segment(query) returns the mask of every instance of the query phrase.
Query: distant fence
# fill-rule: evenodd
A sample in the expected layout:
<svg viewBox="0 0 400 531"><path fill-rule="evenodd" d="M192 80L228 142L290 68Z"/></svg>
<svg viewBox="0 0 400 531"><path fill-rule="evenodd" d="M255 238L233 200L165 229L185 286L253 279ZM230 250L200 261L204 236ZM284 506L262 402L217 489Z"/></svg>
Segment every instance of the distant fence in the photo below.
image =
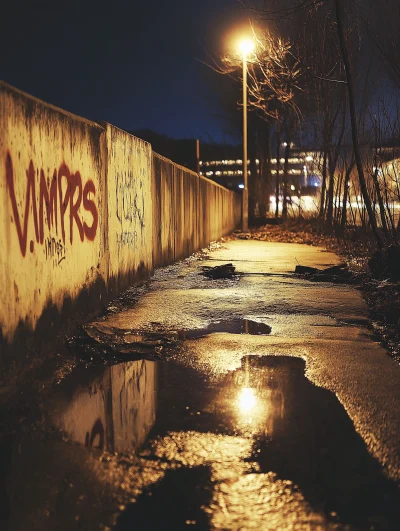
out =
<svg viewBox="0 0 400 531"><path fill-rule="evenodd" d="M0 353L0 370L11 373L33 361L33 350L40 359L49 336L67 331L82 318L101 308L102 304L129 286L149 276L155 267L170 263L185 257L235 229L240 221L240 196L152 152L149 144L109 124L94 123L42 102L0 81Z"/></svg>

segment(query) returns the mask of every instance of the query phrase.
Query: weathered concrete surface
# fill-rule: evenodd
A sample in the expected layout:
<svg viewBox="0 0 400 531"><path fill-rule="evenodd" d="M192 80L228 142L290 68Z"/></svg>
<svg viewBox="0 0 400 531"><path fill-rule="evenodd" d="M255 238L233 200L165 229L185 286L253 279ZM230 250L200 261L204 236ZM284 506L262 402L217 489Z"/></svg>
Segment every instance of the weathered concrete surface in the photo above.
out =
<svg viewBox="0 0 400 531"><path fill-rule="evenodd" d="M2 334L10 341L19 322L33 329L49 301L60 310L66 298L75 299L84 287L94 283L100 275L102 250L103 202L101 198L105 175L104 161L101 150L104 131L100 126L29 97L1 83L0 88L0 239L1 243L0 264L0 321Z"/></svg>
<svg viewBox="0 0 400 531"><path fill-rule="evenodd" d="M306 376L315 384L335 393L373 456L377 458L391 478L400 479L400 370L380 345L374 342L365 324L368 316L366 304L357 290L350 286L316 283L286 275L294 271L296 264L321 267L338 264L338 257L321 249L302 245L248 241L233 241L224 244L222 248L211 253L207 266L231 261L244 276L238 281L225 280L211 281L199 275L198 262L175 269L179 276L159 274L154 277L151 291L132 308L97 323L99 330L112 326L122 330L133 329L187 330L203 328L212 321L241 317L265 323L273 327L270 336L233 335L221 333L186 342L188 351L185 363L212 378L218 378L240 367L242 357L251 354L273 356L296 356L306 360Z"/></svg>
<svg viewBox="0 0 400 531"><path fill-rule="evenodd" d="M152 177L153 187L153 258L154 268L169 264L188 256L195 251L208 245L209 241L214 241L232 232L240 224L241 214L241 207L240 196L201 176L178 165L174 164L170 160L153 153L153 173Z"/></svg>
<svg viewBox="0 0 400 531"><path fill-rule="evenodd" d="M107 190L106 195L108 203L108 224L107 231L108 235L106 252L109 257L109 277L117 280L116 293L132 284L143 276L148 276L153 268L152 252L153 246L153 232L152 228L153 216L153 201L151 185L152 152L149 144L118 129L110 124L106 124L107 136Z"/></svg>

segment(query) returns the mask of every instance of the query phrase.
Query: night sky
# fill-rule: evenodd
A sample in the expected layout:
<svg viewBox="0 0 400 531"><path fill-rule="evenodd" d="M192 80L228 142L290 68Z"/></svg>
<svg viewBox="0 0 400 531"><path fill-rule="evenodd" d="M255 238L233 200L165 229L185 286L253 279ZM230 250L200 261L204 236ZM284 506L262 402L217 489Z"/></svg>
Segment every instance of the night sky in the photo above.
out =
<svg viewBox="0 0 400 531"><path fill-rule="evenodd" d="M214 93L219 76L196 59L207 60L207 52L217 54L225 49L227 32L237 25L248 23L248 17L238 0L71 0L67 2L54 0L24 0L11 2L2 7L0 38L0 79L43 100L90 119L107 121L121 128L129 130L148 128L173 137L223 140L227 129L225 120L219 117L218 99Z"/></svg>

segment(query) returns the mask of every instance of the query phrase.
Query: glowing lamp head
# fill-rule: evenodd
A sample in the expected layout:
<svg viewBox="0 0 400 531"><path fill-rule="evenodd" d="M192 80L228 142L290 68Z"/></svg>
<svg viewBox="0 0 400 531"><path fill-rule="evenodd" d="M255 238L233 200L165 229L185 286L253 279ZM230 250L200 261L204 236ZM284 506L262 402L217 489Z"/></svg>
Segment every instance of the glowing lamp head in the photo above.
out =
<svg viewBox="0 0 400 531"><path fill-rule="evenodd" d="M254 49L254 42L252 39L246 38L248 39L242 39L239 43L239 49L242 55L245 56L249 55Z"/></svg>

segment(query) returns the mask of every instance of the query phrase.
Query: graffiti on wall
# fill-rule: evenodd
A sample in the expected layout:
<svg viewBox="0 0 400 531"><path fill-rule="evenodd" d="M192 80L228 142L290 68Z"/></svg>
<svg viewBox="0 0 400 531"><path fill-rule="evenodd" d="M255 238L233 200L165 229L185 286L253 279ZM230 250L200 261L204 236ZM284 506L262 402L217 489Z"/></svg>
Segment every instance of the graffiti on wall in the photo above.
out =
<svg viewBox="0 0 400 531"><path fill-rule="evenodd" d="M123 231L117 234L117 242L118 246L130 246L134 248L137 246L138 235L136 231L130 231L126 230L128 231Z"/></svg>
<svg viewBox="0 0 400 531"><path fill-rule="evenodd" d="M44 251L46 260L51 260L54 266L59 265L66 257L66 248L61 239L57 239L53 237L48 236L45 240L44 245Z"/></svg>
<svg viewBox="0 0 400 531"><path fill-rule="evenodd" d="M143 180L139 179L139 187L137 183L138 179L134 175L133 171L129 171L117 172L115 177L116 187L116 215L123 229L117 237L118 246L123 246L127 245L132 246L137 246L138 235L134 227L137 221L139 224L140 230L143 236L143 229L145 225L144 219L145 213L145 202Z"/></svg>
<svg viewBox="0 0 400 531"><path fill-rule="evenodd" d="M44 247L46 258L57 259L58 263L65 257L66 229L69 229L69 241L71 245L76 237L82 242L86 239L90 241L94 240L98 226L98 213L97 206L93 199L96 194L96 188L92 180L83 181L79 171L71 172L65 162L53 172L52 177L47 178L43 169L35 169L34 164L30 161L26 174L26 189L24 201L20 201L23 206L21 212L18 207L18 202L15 189L15 178L12 158L9 152L6 158L6 184L11 205L13 217L22 256L26 256L28 241L28 233L29 221L32 215L35 235L29 245L30 252L34 251L35 242ZM55 231L59 238L45 238L45 224L49 232ZM82 211L89 214L83 220ZM39 176L39 187L37 183L36 174Z"/></svg>

